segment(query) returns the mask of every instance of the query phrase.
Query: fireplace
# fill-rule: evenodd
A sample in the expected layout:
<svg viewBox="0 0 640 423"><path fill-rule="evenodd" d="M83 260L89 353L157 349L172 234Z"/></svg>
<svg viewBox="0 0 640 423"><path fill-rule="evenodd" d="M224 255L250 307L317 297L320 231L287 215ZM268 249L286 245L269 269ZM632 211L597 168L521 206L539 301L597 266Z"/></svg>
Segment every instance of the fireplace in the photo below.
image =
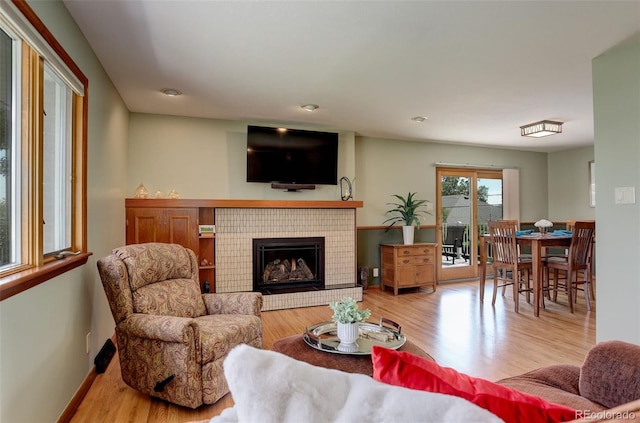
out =
<svg viewBox="0 0 640 423"><path fill-rule="evenodd" d="M253 238L253 291L268 294L295 292L324 289L325 281L324 269L325 249L325 237L298 237L294 238Z"/></svg>

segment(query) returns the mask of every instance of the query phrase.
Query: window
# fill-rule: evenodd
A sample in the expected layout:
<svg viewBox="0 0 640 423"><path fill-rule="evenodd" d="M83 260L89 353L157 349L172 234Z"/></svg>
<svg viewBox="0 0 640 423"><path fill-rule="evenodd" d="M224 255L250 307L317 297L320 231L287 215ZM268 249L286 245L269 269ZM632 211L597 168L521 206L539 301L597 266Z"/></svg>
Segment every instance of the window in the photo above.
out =
<svg viewBox="0 0 640 423"><path fill-rule="evenodd" d="M0 100L1 104L0 129L0 301L86 262L89 255L86 251L86 127L88 101L86 97L87 79L27 4L24 0L12 0L12 2L0 2ZM65 251L81 252L78 256L68 257L61 253Z"/></svg>
<svg viewBox="0 0 640 423"><path fill-rule="evenodd" d="M45 62L44 73L44 97L43 176L43 251L45 255L64 250L71 249L71 157L72 137L70 132L72 113L71 107L72 91L53 71Z"/></svg>
<svg viewBox="0 0 640 423"><path fill-rule="evenodd" d="M21 261L20 249L16 247L20 244L19 195L16 189L16 183L19 179L18 174L19 166L15 165L20 161L17 153L19 149L15 143L19 138L19 127L15 124L17 120L17 112L20 108L19 97L15 95L19 84L19 72L20 42L0 27L0 93L2 105L0 121L0 269L14 266Z"/></svg>

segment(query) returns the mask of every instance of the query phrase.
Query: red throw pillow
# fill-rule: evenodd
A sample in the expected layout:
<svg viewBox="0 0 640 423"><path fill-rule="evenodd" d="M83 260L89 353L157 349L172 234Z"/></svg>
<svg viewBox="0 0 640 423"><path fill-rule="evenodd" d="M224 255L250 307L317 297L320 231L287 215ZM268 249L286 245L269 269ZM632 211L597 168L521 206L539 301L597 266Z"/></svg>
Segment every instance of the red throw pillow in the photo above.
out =
<svg viewBox="0 0 640 423"><path fill-rule="evenodd" d="M532 422L558 422L576 419L576 411L566 406L550 403L540 397L524 393L489 381L484 379L476 378L460 373L453 369L440 366L435 362L406 352L397 351L374 345L372 352L373 376L376 380L393 385L407 388L451 395L463 398L493 413L508 423Z"/></svg>

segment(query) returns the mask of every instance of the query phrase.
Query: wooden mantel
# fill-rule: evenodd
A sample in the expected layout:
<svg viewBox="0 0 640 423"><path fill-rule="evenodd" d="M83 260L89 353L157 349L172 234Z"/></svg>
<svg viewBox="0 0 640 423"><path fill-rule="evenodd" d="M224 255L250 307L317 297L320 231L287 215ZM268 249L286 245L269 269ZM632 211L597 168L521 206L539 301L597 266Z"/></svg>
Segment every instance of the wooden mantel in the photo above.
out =
<svg viewBox="0 0 640 423"><path fill-rule="evenodd" d="M151 199L127 198L125 201L125 207L156 207L160 208L181 207L197 207L220 208L274 208L317 209L354 209L363 207L363 201L328 201L306 200L242 200L196 199Z"/></svg>

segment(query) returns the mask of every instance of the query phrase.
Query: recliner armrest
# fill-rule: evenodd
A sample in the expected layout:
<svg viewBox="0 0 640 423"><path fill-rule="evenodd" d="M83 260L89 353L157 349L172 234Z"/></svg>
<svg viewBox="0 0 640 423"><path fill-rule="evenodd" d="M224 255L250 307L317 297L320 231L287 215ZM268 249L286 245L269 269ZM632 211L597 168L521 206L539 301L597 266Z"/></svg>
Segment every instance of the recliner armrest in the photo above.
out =
<svg viewBox="0 0 640 423"><path fill-rule="evenodd" d="M193 318L188 318L169 316L165 316L142 314L133 314L129 316L117 326L118 330L129 335L137 337L167 342L185 343L198 332L198 327Z"/></svg>
<svg viewBox="0 0 640 423"><path fill-rule="evenodd" d="M263 303L262 294L254 292L240 292L238 293L227 293L203 294L203 298L208 314L237 314L254 315L260 317Z"/></svg>

